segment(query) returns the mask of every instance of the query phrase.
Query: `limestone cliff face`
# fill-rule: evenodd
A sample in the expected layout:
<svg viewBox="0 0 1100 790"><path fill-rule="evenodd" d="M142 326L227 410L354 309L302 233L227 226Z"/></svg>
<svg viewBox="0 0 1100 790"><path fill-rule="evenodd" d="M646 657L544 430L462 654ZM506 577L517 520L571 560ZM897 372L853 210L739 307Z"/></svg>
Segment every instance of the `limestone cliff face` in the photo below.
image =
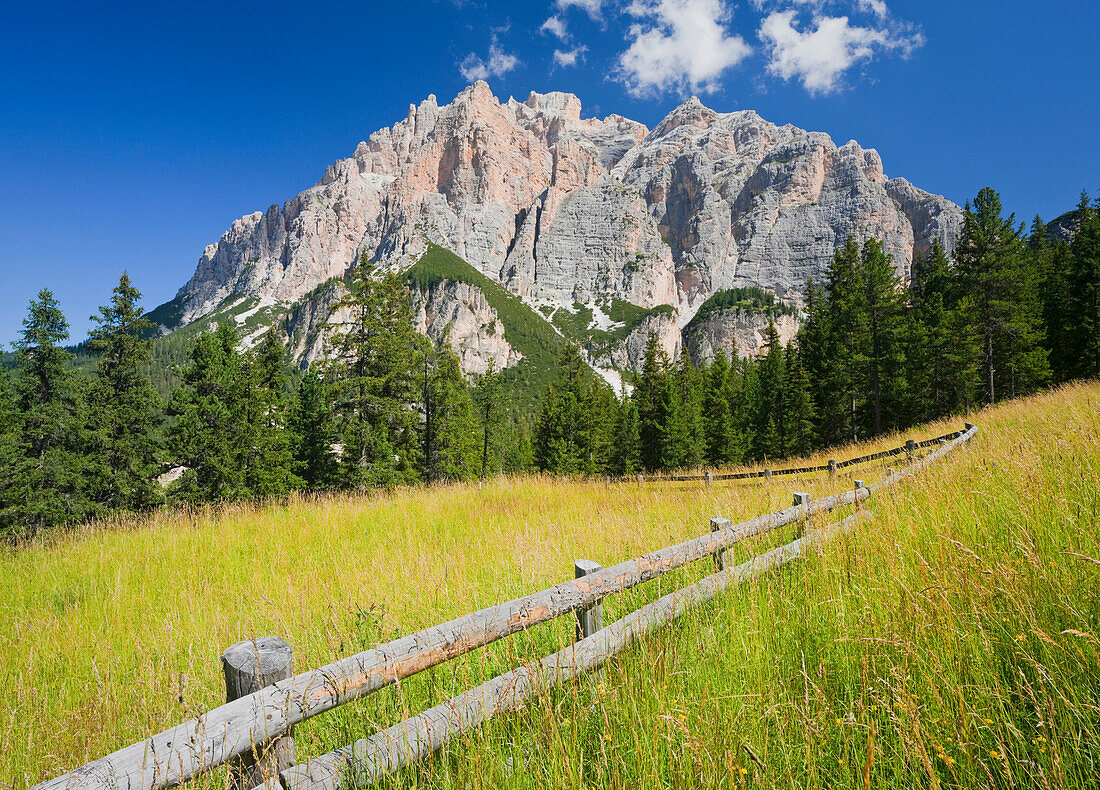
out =
<svg viewBox="0 0 1100 790"><path fill-rule="evenodd" d="M463 371L476 377L486 373L491 361L497 371L517 364L523 356L506 341L504 325L479 288L465 283L441 281L422 290L414 286L414 322L417 330L437 343L445 338L459 358Z"/></svg>
<svg viewBox="0 0 1100 790"><path fill-rule="evenodd" d="M762 352L769 319L764 313L746 311L735 308L714 311L701 320L694 321L683 329L683 344L696 364L711 361L720 350L729 356L735 349L739 356L745 358L755 358ZM773 318L781 342L786 344L795 336L801 323L794 315L782 314Z"/></svg>
<svg viewBox="0 0 1100 790"><path fill-rule="evenodd" d="M938 240L950 250L960 225L960 208L901 179L887 179L878 153L850 142L838 148L827 135L769 123L752 111L717 113L690 99L652 129L618 115L584 120L578 97L565 93L532 94L524 101L499 102L481 81L441 107L433 96L409 109L406 118L357 145L353 156L330 165L318 183L286 203L241 218L201 255L195 274L177 296L181 325L192 322L232 297L253 296L292 306L289 337L299 330L293 351L307 360L319 354L318 327L326 306L314 290L322 283L341 276L363 254L380 268L402 269L413 263L431 242L447 248L533 306L587 305L620 298L646 309L665 304L675 307L675 318L653 327L671 351L680 349L679 330L712 293L735 286L759 286L798 306L807 278L821 279L835 248L847 238L879 237L903 274L914 252ZM491 357L499 362L514 358L493 337L474 337L494 326L471 293L454 289L424 296L417 321L429 335L457 321L463 364L473 373ZM635 365L638 330L610 355L616 366Z"/></svg>

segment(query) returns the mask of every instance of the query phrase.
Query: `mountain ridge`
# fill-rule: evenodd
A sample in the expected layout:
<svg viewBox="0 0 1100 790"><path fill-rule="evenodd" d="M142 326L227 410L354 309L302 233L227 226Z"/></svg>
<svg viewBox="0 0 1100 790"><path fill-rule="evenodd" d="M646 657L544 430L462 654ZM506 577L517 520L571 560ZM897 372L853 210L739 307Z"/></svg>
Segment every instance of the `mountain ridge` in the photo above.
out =
<svg viewBox="0 0 1100 790"><path fill-rule="evenodd" d="M330 164L316 184L288 201L236 219L218 241L206 247L190 280L152 315L167 329L188 325L235 299L256 297L282 314L306 311L317 336L312 343L290 343L296 358L306 364L323 352L324 304L309 305L309 294L323 284L343 278L354 261L365 259L381 269L407 270L434 245L448 250L544 316L561 312L590 316L593 333L614 325L604 307L621 301L647 311L668 304L674 309L643 322L633 332L657 332L668 354L678 354L684 340L681 330L709 297L729 288L756 287L773 293L786 304L800 308L806 279L822 279L834 249L848 237L879 237L904 276L913 254L938 241L950 250L962 220L960 207L901 178L887 179L878 152L852 141L837 147L827 134L772 124L751 109L720 113L690 97L652 128L614 113L603 118L581 118L581 99L566 93L531 93L525 101L499 101L484 82L475 82L442 107L433 95L409 109L404 119L358 143L352 156ZM591 344L595 363L617 370L637 366L642 343L629 333L616 348ZM463 368L475 373L487 360L467 353ZM452 333L451 344L472 348L471 337ZM718 334L715 348L730 344Z"/></svg>

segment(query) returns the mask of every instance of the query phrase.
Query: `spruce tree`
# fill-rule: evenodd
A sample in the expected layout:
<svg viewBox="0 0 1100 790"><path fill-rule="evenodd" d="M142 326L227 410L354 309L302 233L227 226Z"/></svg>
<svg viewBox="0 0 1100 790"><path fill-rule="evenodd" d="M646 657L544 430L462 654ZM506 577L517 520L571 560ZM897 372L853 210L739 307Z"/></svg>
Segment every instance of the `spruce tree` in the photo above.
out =
<svg viewBox="0 0 1100 790"><path fill-rule="evenodd" d="M960 301L958 283L942 246L935 241L926 256L916 256L914 260L909 322L905 336L906 379L909 392L906 402L910 405L907 422L913 423L943 418L971 407L978 384L973 362L977 355L977 348L966 320L968 300Z"/></svg>
<svg viewBox="0 0 1100 790"><path fill-rule="evenodd" d="M638 473L641 469L641 442L638 409L632 397L624 396L617 406L610 472L619 475L630 475Z"/></svg>
<svg viewBox="0 0 1100 790"><path fill-rule="evenodd" d="M332 383L336 418L342 444L339 464L342 486L357 489L415 481L421 467L421 447L418 432L420 420L420 356L423 352L423 339L413 330L409 291L392 272L376 278L369 262L365 257L351 271L346 295L334 305L334 315L342 317L332 334L325 375Z"/></svg>
<svg viewBox="0 0 1100 790"><path fill-rule="evenodd" d="M788 344L784 356L785 377L782 402L783 408L783 423L785 427L784 446L784 454L788 456L805 456L813 450L816 444L815 428L816 416L812 400L808 373L803 365L794 341Z"/></svg>
<svg viewBox="0 0 1100 790"><path fill-rule="evenodd" d="M246 385L244 364L237 348L238 338L235 326L230 322L222 322L214 332L201 333L189 351L189 364L181 371L182 383L175 390L169 403L169 413L177 417L169 432L169 453L174 461L187 469L170 490L170 495L195 504L243 499L249 496L241 454L242 434L248 433L242 404Z"/></svg>
<svg viewBox="0 0 1100 790"><path fill-rule="evenodd" d="M1094 378L1100 377L1100 198L1094 206L1088 206L1086 195L1082 195L1080 210L1082 215L1071 245L1068 277L1070 298L1067 303L1068 323L1073 329L1070 338L1071 358L1067 360L1066 366L1071 375Z"/></svg>
<svg viewBox="0 0 1100 790"><path fill-rule="evenodd" d="M702 418L702 377L685 349L671 375L669 399L667 444L662 466L669 469L695 468L702 465L705 445Z"/></svg>
<svg viewBox="0 0 1100 790"><path fill-rule="evenodd" d="M251 497L261 498L282 497L302 486L302 480L294 472L294 438L290 430L290 403L287 390L287 379L284 361L285 353L274 326L270 326L257 347L243 357L240 430L237 449L243 474L243 493Z"/></svg>
<svg viewBox="0 0 1100 790"><path fill-rule="evenodd" d="M723 349L718 349L713 359L706 369L705 388L703 398L703 412L705 431L706 462L713 467L721 467L738 462L742 459L737 456L737 439L733 406L733 388L731 384L732 373L729 359Z"/></svg>
<svg viewBox="0 0 1100 790"><path fill-rule="evenodd" d="M501 407L499 401L502 391L501 372L496 369L495 360L490 358L486 372L479 378L475 392L475 398L481 429L481 443L480 476L483 480L487 478L490 468L497 468L496 459L501 429Z"/></svg>
<svg viewBox="0 0 1100 790"><path fill-rule="evenodd" d="M311 366L302 377L298 387L291 415L291 433L295 440L294 453L296 474L302 479L306 488L312 490L320 490L332 487L336 481L336 460L332 450L335 440L331 407L328 388L315 367Z"/></svg>
<svg viewBox="0 0 1100 790"><path fill-rule="evenodd" d="M1043 345L1042 316L1038 291L1038 274L1032 257L1025 254L1021 227L1016 227L1014 214L1004 219L999 195L991 188L983 188L972 203L965 206L963 229L955 251L956 266L964 289L970 300L970 320L981 342L979 366L988 402L993 403L999 397L1026 394L1044 383L1049 377L1048 355Z"/></svg>
<svg viewBox="0 0 1100 790"><path fill-rule="evenodd" d="M90 445L86 474L90 496L106 510L142 510L162 500L157 481L157 450L154 438L159 426L160 400L145 372L151 359L151 333L154 327L138 304L141 295L124 272L113 291L110 303L99 308L98 314L90 318L98 325L89 332L89 345L98 355L97 373L86 390Z"/></svg>
<svg viewBox="0 0 1100 790"><path fill-rule="evenodd" d="M425 416L423 434L423 478L429 482L469 480L478 474L482 459L482 433L475 417L473 401L462 374L458 358L444 338L424 355L424 389L423 402Z"/></svg>
<svg viewBox="0 0 1100 790"><path fill-rule="evenodd" d="M1064 382L1071 376L1073 339L1076 332L1069 321L1070 306L1072 298L1069 288L1069 276L1071 265L1071 253L1068 245L1062 241L1052 242L1047 233L1046 223L1037 215L1033 220L1027 243L1028 253L1032 256L1041 284L1040 292L1046 344L1049 351L1052 377L1055 382Z"/></svg>
<svg viewBox="0 0 1100 790"><path fill-rule="evenodd" d="M644 352L643 367L635 387L634 400L638 408L642 467L647 471L657 471L663 469L668 453L671 384L668 369L668 359L655 334L651 332Z"/></svg>
<svg viewBox="0 0 1100 790"><path fill-rule="evenodd" d="M758 364L754 366L751 388L753 447L753 456L757 459L785 458L786 432L784 405L786 373L785 369L784 350L773 320L769 320Z"/></svg>
<svg viewBox="0 0 1100 790"><path fill-rule="evenodd" d="M16 346L20 368L15 384L15 404L18 414L14 445L7 450L14 458L6 488L7 505L1 516L0 532L11 535L33 535L48 528L85 519L102 511L87 495L84 478L83 435L77 416L79 410L74 383L65 366L71 355L60 344L69 337L68 324L53 293L44 288L30 303L22 334Z"/></svg>
<svg viewBox="0 0 1100 790"><path fill-rule="evenodd" d="M900 280L896 275L891 257L885 254L879 240L867 239L861 253L858 280L860 288L855 316L861 324L853 334L863 347L857 358L863 362L854 388L866 394L867 414L863 421L865 433L878 436L888 427L895 427L905 420L904 366L905 302Z"/></svg>

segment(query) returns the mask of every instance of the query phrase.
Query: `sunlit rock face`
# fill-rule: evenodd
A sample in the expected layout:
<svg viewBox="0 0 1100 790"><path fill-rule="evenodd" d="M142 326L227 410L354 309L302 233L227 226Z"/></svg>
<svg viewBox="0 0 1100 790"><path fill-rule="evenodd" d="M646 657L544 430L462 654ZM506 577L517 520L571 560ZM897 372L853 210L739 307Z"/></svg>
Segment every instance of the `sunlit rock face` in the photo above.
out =
<svg viewBox="0 0 1100 790"><path fill-rule="evenodd" d="M672 304L675 318L651 322L670 353L683 346L679 332L709 295L734 286L759 286L795 306L801 305L807 279L821 280L836 247L849 238L880 238L903 276L914 254L937 240L950 250L961 223L960 208L901 179L887 179L879 153L851 142L839 147L825 134L771 124L752 111L718 113L690 98L652 129L618 115L582 119L580 99L565 93L531 94L524 102L499 100L479 81L441 107L433 96L409 108L406 118L357 145L353 156L330 165L318 183L287 202L237 219L217 243L205 248L194 275L177 296L179 323L188 324L234 297L254 296L295 307L299 322L317 323L325 305L302 308L321 283L343 276L361 256L383 269L402 269L412 264L434 241L532 305L594 304L618 298L647 309ZM497 365L515 364L516 356L499 337L476 337L494 324L469 287L422 295L416 319L421 330L436 335L446 323L457 323L451 335L467 372L477 372L492 358ZM636 331L608 356L618 366L635 366L646 337ZM322 343L302 341L300 332L295 354L304 360L318 356Z"/></svg>

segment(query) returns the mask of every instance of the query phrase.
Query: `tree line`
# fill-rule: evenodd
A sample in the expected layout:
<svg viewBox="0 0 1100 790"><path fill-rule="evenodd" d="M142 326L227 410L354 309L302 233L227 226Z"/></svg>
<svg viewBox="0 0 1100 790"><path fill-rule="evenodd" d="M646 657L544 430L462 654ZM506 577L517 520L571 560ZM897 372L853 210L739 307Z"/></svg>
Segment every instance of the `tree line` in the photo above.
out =
<svg viewBox="0 0 1100 790"><path fill-rule="evenodd" d="M910 280L903 282L878 239L867 239L862 246L851 239L835 252L823 283L808 282L806 311L798 334L785 347L770 322L758 358L741 360L735 348L697 366L686 351L672 360L651 336L631 394L620 399L610 396L602 382L586 374L574 349L560 363L567 377L547 395L534 440L538 468L554 473L627 474L780 459L962 413L983 404L1027 394L1049 384L1100 375L1100 205L1083 194L1075 214L1077 226L1070 243L1050 239L1045 223L1037 216L1028 231L1003 209L997 192L986 187L964 209L963 226L951 258L938 243L912 260Z"/></svg>
<svg viewBox="0 0 1100 790"><path fill-rule="evenodd" d="M473 479L503 469L598 475L695 468L781 458L943 417L1070 379L1100 375L1100 205L1082 196L1072 243L1052 241L1038 217L1028 233L1002 210L997 193L986 188L965 208L963 230L950 259L938 245L912 261L910 282L902 283L878 240L849 241L835 252L824 283L808 283L806 312L799 333L785 346L771 324L757 359L721 352L702 365L685 353L672 360L651 336L630 394L619 396L585 363L576 345L564 351L529 440L524 431L505 428L506 381L492 367L470 386L446 338L434 343L414 331L409 290L395 275L375 273L365 259L354 266L334 311L324 359L294 377L274 327L252 349L242 350L234 321L223 322L195 339L169 398L161 399L150 380L154 327L138 305L140 294L125 274L96 316L86 344L95 366L90 375L72 371L68 324L53 293L43 289L30 304L12 371L0 370L0 535L20 536L117 512L140 511L166 504L280 498L298 490L360 490L399 484Z"/></svg>

